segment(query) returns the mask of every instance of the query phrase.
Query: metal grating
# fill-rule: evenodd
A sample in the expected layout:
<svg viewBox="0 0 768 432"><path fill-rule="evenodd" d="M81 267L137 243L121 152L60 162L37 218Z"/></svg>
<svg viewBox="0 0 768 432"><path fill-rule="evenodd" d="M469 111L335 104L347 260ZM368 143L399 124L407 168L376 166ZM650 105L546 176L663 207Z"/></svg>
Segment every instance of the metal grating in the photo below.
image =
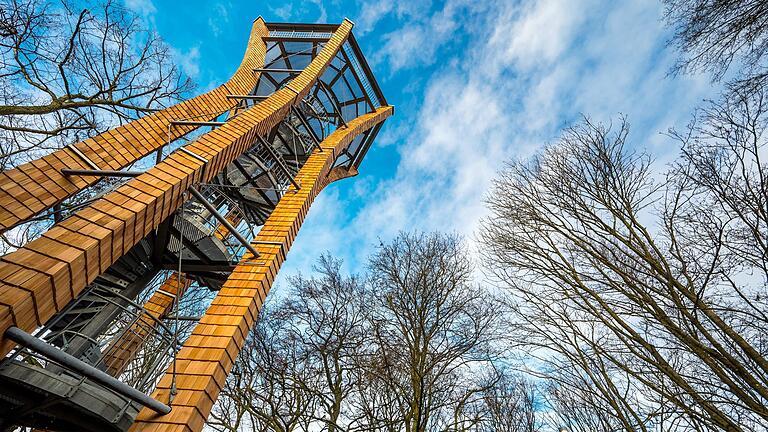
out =
<svg viewBox="0 0 768 432"><path fill-rule="evenodd" d="M288 31L274 30L269 32L269 37L283 38L288 39L296 38L297 39L319 39L323 38L328 39L333 35L329 32L301 31Z"/></svg>
<svg viewBox="0 0 768 432"><path fill-rule="evenodd" d="M349 43L345 43L342 48L347 56L351 65L355 72L360 78L364 91L370 99L374 106L381 106L381 102L378 98L368 78L368 76L362 68L354 51L351 47Z"/></svg>

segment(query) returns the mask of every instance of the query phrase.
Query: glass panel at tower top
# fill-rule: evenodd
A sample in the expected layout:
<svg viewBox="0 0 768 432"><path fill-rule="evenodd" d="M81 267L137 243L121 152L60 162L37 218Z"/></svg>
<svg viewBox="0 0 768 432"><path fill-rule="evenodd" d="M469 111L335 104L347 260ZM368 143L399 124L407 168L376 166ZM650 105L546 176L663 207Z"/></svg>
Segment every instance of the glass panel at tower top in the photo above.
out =
<svg viewBox="0 0 768 432"><path fill-rule="evenodd" d="M386 105L386 101L353 35L350 35L336 54L308 96L302 109L308 125L321 140L338 127L359 116L373 111L378 107ZM310 64L330 38L338 26L329 24L302 24L268 23L269 35L266 39L266 53L264 67L259 70L260 74L252 95L266 97L285 86ZM375 130L358 138L336 161L335 166L357 167L376 135Z"/></svg>

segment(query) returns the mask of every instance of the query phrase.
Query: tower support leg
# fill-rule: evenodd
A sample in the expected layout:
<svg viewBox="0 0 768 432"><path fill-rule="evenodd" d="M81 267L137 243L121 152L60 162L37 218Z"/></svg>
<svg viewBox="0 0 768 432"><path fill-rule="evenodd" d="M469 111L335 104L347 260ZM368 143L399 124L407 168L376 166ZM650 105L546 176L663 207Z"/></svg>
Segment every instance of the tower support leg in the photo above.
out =
<svg viewBox="0 0 768 432"><path fill-rule="evenodd" d="M321 144L327 151L315 150L298 173L297 178L304 187L283 197L252 243L259 252L259 258L247 253L230 276L178 354L175 379L176 393L169 404L172 408L171 414L159 416L146 408L140 412L130 431L201 431L248 334L254 324L261 306L286 255L315 197L332 180L344 177L332 172L334 157L357 136L392 115L392 107L387 106L349 121L349 127L336 130ZM174 380L173 368L169 368L152 396L161 401L169 401Z"/></svg>
<svg viewBox="0 0 768 432"><path fill-rule="evenodd" d="M145 340L156 326L156 321L148 316L141 316L137 322L119 338L113 344L104 355L104 363L107 373L113 376L119 376L144 344ZM178 272L172 272L160 287L144 305L147 313L156 319L161 319L171 312L176 301L180 300L192 281L182 274L180 285Z"/></svg>

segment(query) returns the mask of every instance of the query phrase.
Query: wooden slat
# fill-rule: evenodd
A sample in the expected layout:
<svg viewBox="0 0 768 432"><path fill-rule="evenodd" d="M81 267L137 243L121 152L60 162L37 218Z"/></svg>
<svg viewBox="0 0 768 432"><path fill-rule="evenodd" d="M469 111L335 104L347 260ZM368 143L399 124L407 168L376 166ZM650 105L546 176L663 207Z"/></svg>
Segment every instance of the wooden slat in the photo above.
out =
<svg viewBox="0 0 768 432"><path fill-rule="evenodd" d="M144 344L146 338L156 327L157 321L143 314L136 323L132 324L130 328L105 351L104 360L106 372L113 376L119 376ZM165 317L175 306L174 298L164 293L172 294L180 299L189 287L191 280L182 275L180 284L178 273L172 272L161 285L158 292L154 293L144 306L148 314L157 319Z"/></svg>
<svg viewBox="0 0 768 432"><path fill-rule="evenodd" d="M190 185L209 181L223 168L250 147L258 135L264 135L281 121L312 87L344 43L351 30L351 22L345 21L304 71L290 84L294 90L280 89L262 103L243 111L236 117L187 146L188 150L209 159L206 163L178 152L65 220L19 250L0 259L0 335L12 324L29 331L51 318L58 308L79 294L98 275L181 206L183 193ZM179 360L187 365L177 377L179 392L174 399L172 412L165 417L142 411L132 430L201 430L245 339L255 320L259 309L316 195L331 181L349 174L332 171L333 157L356 136L383 121L394 112L391 107L384 107L349 122L348 127L339 129L324 141L325 152L315 151L299 172L298 179L303 186L300 190L285 195L256 238L260 264L244 264L237 267L178 356ZM54 265L45 272L32 264L29 269L16 263L29 263L33 252L43 255ZM171 378L166 374L157 387L155 397L162 401L168 401ZM5 355L12 345L2 338L0 342L0 355ZM265 244L258 241L280 242L284 246Z"/></svg>
<svg viewBox="0 0 768 432"><path fill-rule="evenodd" d="M225 283L177 356L178 361L185 366L176 368L177 394L169 401L173 371L170 367L153 393L153 397L172 406L171 414L158 416L150 410L142 410L130 431L161 431L175 424L187 424L195 431L202 430L195 427L198 416L207 417L224 384L220 370L226 378L248 334L253 326L260 308L285 257L283 250L290 247L315 196L332 180L342 178L344 174L332 174L333 152L315 150L298 173L297 178L304 187L298 191L285 194L252 243L261 255L257 259L247 253ZM392 107L385 107L349 122L349 127L337 130L323 142L323 147L331 147L339 151L349 144L355 137L392 115ZM264 244L259 242L277 242L281 245Z"/></svg>
<svg viewBox="0 0 768 432"><path fill-rule="evenodd" d="M0 262L0 273L6 265L12 265L13 255L29 249L43 253L41 244L58 245L46 255L68 264L66 270L72 275L71 292L75 297L115 260L147 235L181 205L183 192L192 184L209 181L223 168L251 146L257 134L275 127L293 105L301 102L292 91L281 89L267 99L267 103L250 108L220 127L202 136L186 148L197 154L208 154L210 162L205 167L202 161L191 159L181 179L171 174L176 171L175 158L168 158L77 213L86 216L69 218L54 226L39 239L32 241ZM36 269L21 269L12 283L0 277L0 288L7 285L29 292L34 300L52 298L58 274L46 275ZM333 42L326 45L308 67L307 74L324 70L342 44L352 25L342 25ZM9 307L14 323L25 331L33 331L35 326L31 321L20 322L17 308L29 304L26 298L17 296L18 303L0 297L0 304ZM45 323L56 311L52 301L34 309L37 324ZM138 189L151 197L140 202L133 201L122 204L120 199ZM82 220L105 230L92 230L94 238L80 234ZM311 79L304 79L305 85L311 87L315 81ZM0 335L6 328L0 327Z"/></svg>
<svg viewBox="0 0 768 432"><path fill-rule="evenodd" d="M146 116L73 145L101 169L120 169L153 152L167 143L167 129L169 121L233 108L237 102L225 98L230 91L249 93L256 84L256 77L250 72L255 64L263 65L266 48L262 38L268 36L268 31L262 19L258 19L254 23L243 60L237 70L227 83L215 89L169 108ZM97 177L81 178L74 184L55 167L45 166L30 162L5 172L0 177L0 233L29 219L97 181ZM173 127L171 139L175 139L197 128L193 126ZM69 150L62 149L52 153L57 160L65 160L64 155ZM65 168L91 168L76 161L77 165L66 165ZM208 115L199 120L211 120L214 116ZM54 183L62 187L51 187Z"/></svg>

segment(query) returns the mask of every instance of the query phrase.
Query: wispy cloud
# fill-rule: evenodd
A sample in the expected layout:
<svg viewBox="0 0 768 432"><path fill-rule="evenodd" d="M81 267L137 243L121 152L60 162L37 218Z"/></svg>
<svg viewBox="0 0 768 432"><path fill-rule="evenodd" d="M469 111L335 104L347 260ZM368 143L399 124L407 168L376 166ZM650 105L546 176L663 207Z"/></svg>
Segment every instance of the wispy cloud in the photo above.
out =
<svg viewBox="0 0 768 432"><path fill-rule="evenodd" d="M210 30L214 37L218 37L227 26L229 23L229 12L232 8L231 2L217 2L212 4L212 12L209 16L208 23Z"/></svg>
<svg viewBox="0 0 768 432"><path fill-rule="evenodd" d="M290 18L292 14L293 8L292 4L287 3L279 7L271 8L271 12L282 19L286 20Z"/></svg>
<svg viewBox="0 0 768 432"><path fill-rule="evenodd" d="M372 27L388 15L393 15L403 24L394 30L383 34L382 46L373 56L372 61L376 64L384 66L391 72L396 72L402 69L432 65L436 60L436 53L447 43L460 40L454 32L460 28L459 22L472 23L466 19L474 16L474 12L485 7L482 3L459 0L450 0L432 14L424 8L428 3L401 1L393 3L387 8L371 8L362 10L364 27Z"/></svg>
<svg viewBox="0 0 768 432"><path fill-rule="evenodd" d="M625 112L633 123L632 142L661 156L677 150L658 133L686 121L698 101L714 92L703 79L666 77L674 55L663 48L667 36L660 21L661 6L654 2L641 1L557 0L487 3L480 6L456 0L450 1L426 16L411 15L397 3L387 7L363 7L361 20L370 30L388 16L401 16L400 27L381 36L382 50L375 55L378 69L386 68L396 73L413 67L412 77L427 73L423 95L407 101L385 128L384 141L394 142L400 159L394 177L380 180L365 177L366 161L362 168L362 180L365 198L362 204L350 200L356 197L333 194L321 199L323 211L313 207L302 235L304 239L333 237L320 243L355 265L382 239L387 239L402 229L453 230L472 238L485 211L483 200L492 178L508 159L528 156L557 137L561 129L584 113L603 121ZM303 253L316 257L319 250L299 249L297 261L308 262ZM322 213L332 207L332 220Z"/></svg>
<svg viewBox="0 0 768 432"><path fill-rule="evenodd" d="M176 48L171 48L171 52L175 59L177 64L181 67L182 71L193 79L197 79L200 75L200 51L198 46L194 46L186 50L180 50Z"/></svg>
<svg viewBox="0 0 768 432"><path fill-rule="evenodd" d="M374 29L381 19L382 19L394 9L394 2L386 1L379 1L373 2L367 1L364 2L356 20L357 25L355 31L357 34L362 35Z"/></svg>
<svg viewBox="0 0 768 432"><path fill-rule="evenodd" d="M155 5L152 0L125 0L125 6L129 9L144 17L144 18L148 18L155 14L157 10Z"/></svg>
<svg viewBox="0 0 768 432"><path fill-rule="evenodd" d="M491 64L504 65L514 62L515 66L523 71L552 62L560 57L563 52L574 39L574 33L586 16L580 11L589 8L588 1L546 0L538 2L526 2L516 8L510 7L501 9L491 38L488 42L488 47L498 60Z"/></svg>
<svg viewBox="0 0 768 432"><path fill-rule="evenodd" d="M200 77L200 52L199 45L195 45L187 49L182 49L165 41L169 45L171 55L184 73L188 76L195 80ZM156 20L158 12L155 3L151 0L124 0L125 6L143 19L150 30L157 31L157 25ZM222 3L218 3L213 6L216 11L217 20L227 20L227 6ZM212 21L209 18L209 27ZM212 32L215 27L211 27Z"/></svg>
<svg viewBox="0 0 768 432"><path fill-rule="evenodd" d="M329 19L326 4L321 0L308 0L299 2L282 2L268 5L270 13L280 19L285 21L304 22L327 23Z"/></svg>
<svg viewBox="0 0 768 432"><path fill-rule="evenodd" d="M309 0L309 2L314 4L317 8L318 9L318 13L316 22L321 23L325 23L329 20L328 19L327 11L322 0Z"/></svg>

